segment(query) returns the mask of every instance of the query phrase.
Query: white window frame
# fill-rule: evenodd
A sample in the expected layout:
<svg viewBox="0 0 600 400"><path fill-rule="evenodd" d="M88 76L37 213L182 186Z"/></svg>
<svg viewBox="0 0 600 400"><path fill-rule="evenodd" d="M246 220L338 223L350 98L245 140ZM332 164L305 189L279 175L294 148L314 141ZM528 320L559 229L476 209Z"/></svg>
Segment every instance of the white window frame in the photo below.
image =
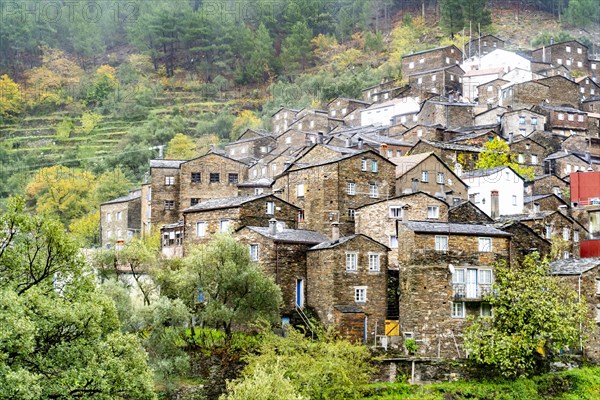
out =
<svg viewBox="0 0 600 400"><path fill-rule="evenodd" d="M531 155L531 163L535 165L538 164L538 156L536 155Z"/></svg>
<svg viewBox="0 0 600 400"><path fill-rule="evenodd" d="M371 172L377 173L376 172L378 171L378 167L377 160L372 160L371 163Z"/></svg>
<svg viewBox="0 0 600 400"><path fill-rule="evenodd" d="M393 219L401 219L403 216L403 207L401 206L389 206L389 217ZM396 214L398 215L393 215Z"/></svg>
<svg viewBox="0 0 600 400"><path fill-rule="evenodd" d="M266 214L269 215L274 215L275 213L275 202L273 201L267 201L266 204Z"/></svg>
<svg viewBox="0 0 600 400"><path fill-rule="evenodd" d="M250 244L249 247L250 257L251 261L258 261L259 259L259 244Z"/></svg>
<svg viewBox="0 0 600 400"><path fill-rule="evenodd" d="M171 186L175 184L175 177L173 176L165 176L165 185L167 186Z"/></svg>
<svg viewBox="0 0 600 400"><path fill-rule="evenodd" d="M492 308L490 304L485 302L482 302L480 305L480 316L483 317L491 317L493 316L493 312ZM489 308L489 314L484 314L484 306L490 307Z"/></svg>
<svg viewBox="0 0 600 400"><path fill-rule="evenodd" d="M196 237L206 237L207 229L207 222L203 221L199 221L197 222L196 223Z"/></svg>
<svg viewBox="0 0 600 400"><path fill-rule="evenodd" d="M398 247L398 239L397 235L393 234L395 235L389 235L389 247L393 249L399 248Z"/></svg>
<svg viewBox="0 0 600 400"><path fill-rule="evenodd" d="M222 219L224 220L220 220L219 225L219 232L223 234L229 232L231 228L231 220L227 219Z"/></svg>
<svg viewBox="0 0 600 400"><path fill-rule="evenodd" d="M448 251L448 246L449 238L448 236L440 235L435 235L435 251Z"/></svg>
<svg viewBox="0 0 600 400"><path fill-rule="evenodd" d="M361 159L361 171L367 171L367 160L365 159Z"/></svg>
<svg viewBox="0 0 600 400"><path fill-rule="evenodd" d="M452 308L451 313L452 318L460 319L464 319L465 317L465 303L463 302L452 302L451 305Z"/></svg>
<svg viewBox="0 0 600 400"><path fill-rule="evenodd" d="M478 247L478 251L481 252L492 252L492 238L490 237L479 237L478 242L479 243Z"/></svg>
<svg viewBox="0 0 600 400"><path fill-rule="evenodd" d="M356 195L356 183L354 182L347 182L347 194L350 195Z"/></svg>
<svg viewBox="0 0 600 400"><path fill-rule="evenodd" d="M296 197L299 198L303 198L305 195L305 185L304 183L300 183L296 185Z"/></svg>
<svg viewBox="0 0 600 400"><path fill-rule="evenodd" d="M368 264L369 264L368 268L369 272L380 272L380 268L381 260L380 254L376 253L368 253Z"/></svg>
<svg viewBox="0 0 600 400"><path fill-rule="evenodd" d="M573 242L577 243L578 241L579 243L579 232L578 230L574 230L573 233Z"/></svg>
<svg viewBox="0 0 600 400"><path fill-rule="evenodd" d="M359 287L354 287L354 293L355 291L354 298L356 303L366 303L367 301L367 287L365 286L357 286Z"/></svg>
<svg viewBox="0 0 600 400"><path fill-rule="evenodd" d="M563 233L562 231L563 240L567 240L566 241L570 240L570 229L567 227L563 227Z"/></svg>
<svg viewBox="0 0 600 400"><path fill-rule="evenodd" d="M372 198L379 198L379 189L377 184L370 184L369 187L369 197Z"/></svg>
<svg viewBox="0 0 600 400"><path fill-rule="evenodd" d="M512 195L512 204L513 206L517 206L518 204L517 202L518 198L517 200L517 195Z"/></svg>
<svg viewBox="0 0 600 400"><path fill-rule="evenodd" d="M427 209L427 218L430 219L439 219L440 217L440 210L439 206L428 206Z"/></svg>
<svg viewBox="0 0 600 400"><path fill-rule="evenodd" d="M421 176L421 182L428 183L429 181L429 176L428 171L424 170L423 169Z"/></svg>
<svg viewBox="0 0 600 400"><path fill-rule="evenodd" d="M349 272L356 272L358 268L357 269L358 259L358 253L356 252L347 252L345 253L346 265L346 271Z"/></svg>
<svg viewBox="0 0 600 400"><path fill-rule="evenodd" d="M443 184L445 183L445 179L444 174L443 172L438 172L437 175L437 183L439 184Z"/></svg>

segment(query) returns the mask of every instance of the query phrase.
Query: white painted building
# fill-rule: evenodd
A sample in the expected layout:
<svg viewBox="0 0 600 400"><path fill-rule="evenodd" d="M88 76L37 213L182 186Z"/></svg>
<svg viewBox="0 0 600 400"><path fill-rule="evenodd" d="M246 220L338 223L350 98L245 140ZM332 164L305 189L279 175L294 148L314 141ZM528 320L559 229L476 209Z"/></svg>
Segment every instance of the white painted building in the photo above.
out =
<svg viewBox="0 0 600 400"><path fill-rule="evenodd" d="M402 97L378 104L375 104L361 111L361 126L375 125L388 126L392 124L392 120L394 116L415 114L419 112L420 106L418 99L411 97Z"/></svg>
<svg viewBox="0 0 600 400"><path fill-rule="evenodd" d="M462 174L461 178L469 187L468 192L469 196L469 200L485 213L493 218L500 216L519 214L523 213L524 201L524 179L520 176L510 167L497 167L489 169L471 171Z"/></svg>
<svg viewBox="0 0 600 400"><path fill-rule="evenodd" d="M490 69L478 69L466 71L462 78L463 91L462 91L465 101L473 102L478 96L478 86L492 81L496 79L501 78L505 71L501 68L492 68Z"/></svg>
<svg viewBox="0 0 600 400"><path fill-rule="evenodd" d="M516 68L528 71L531 71L531 61L524 57L513 52L501 49L497 49L479 58L479 69L486 69L502 67L506 73Z"/></svg>

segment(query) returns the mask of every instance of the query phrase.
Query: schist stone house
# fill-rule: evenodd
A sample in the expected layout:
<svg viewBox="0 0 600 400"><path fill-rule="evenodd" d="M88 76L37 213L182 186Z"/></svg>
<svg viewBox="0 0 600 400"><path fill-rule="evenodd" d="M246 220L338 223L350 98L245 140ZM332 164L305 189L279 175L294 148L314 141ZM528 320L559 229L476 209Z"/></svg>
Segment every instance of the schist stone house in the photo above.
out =
<svg viewBox="0 0 600 400"><path fill-rule="evenodd" d="M282 323L297 323L308 308L328 327L355 341L377 342L393 322L403 338L416 338L420 355L436 357L465 357L461 338L468 317L493 313L483 297L491 291L496 260L519 261L532 252L566 258L553 264L553 272L588 299L591 315L596 318L600 262L578 259L598 255L587 250L600 229L600 206L591 204L583 208L575 190L579 176L600 165L600 86L595 82L598 61L590 60L587 48L575 40L534 50L532 60L505 49L505 41L487 34L465 46L469 59L454 45L406 55L402 59L402 82L387 79L362 91L363 99L336 97L318 109L281 107L272 116L269 130L247 129L238 139L191 160L150 160L149 178L139 190L101 205L101 245L120 245L133 235L160 229L163 256L184 257L192 246L207 244L217 233L231 234L247 246L250 257L283 289ZM483 170L475 168L485 145L496 137L506 141L519 166L532 167L536 176L525 179L508 166ZM598 327L590 332L593 347L585 353L598 359Z"/></svg>

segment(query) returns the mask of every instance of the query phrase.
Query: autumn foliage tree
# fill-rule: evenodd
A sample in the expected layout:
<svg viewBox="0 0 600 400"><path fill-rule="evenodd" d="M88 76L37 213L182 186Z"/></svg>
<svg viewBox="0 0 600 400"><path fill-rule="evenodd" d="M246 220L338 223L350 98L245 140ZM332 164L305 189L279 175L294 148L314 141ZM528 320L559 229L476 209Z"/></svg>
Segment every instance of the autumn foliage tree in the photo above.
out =
<svg viewBox="0 0 600 400"><path fill-rule="evenodd" d="M486 142L483 147L484 151L480 154L475 166L478 169L486 169L504 166L510 167L521 176L526 179L531 179L535 175L533 167L524 167L517 163L516 155L511 152L508 143L496 136L492 141Z"/></svg>
<svg viewBox="0 0 600 400"><path fill-rule="evenodd" d="M0 122L10 119L20 113L23 108L23 100L20 86L11 79L8 75L5 74L0 77Z"/></svg>

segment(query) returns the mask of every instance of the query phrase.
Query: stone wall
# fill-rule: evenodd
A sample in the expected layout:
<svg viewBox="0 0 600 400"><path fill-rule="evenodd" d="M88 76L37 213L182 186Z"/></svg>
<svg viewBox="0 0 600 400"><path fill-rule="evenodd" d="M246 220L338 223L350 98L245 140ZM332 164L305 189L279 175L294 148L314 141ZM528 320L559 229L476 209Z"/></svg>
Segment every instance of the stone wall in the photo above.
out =
<svg viewBox="0 0 600 400"><path fill-rule="evenodd" d="M164 224L176 223L180 217L179 212L181 208L180 199L180 172L179 168L151 168L151 225L158 228ZM173 201L173 209L168 209L165 205L165 201ZM166 177L173 178L173 184L166 185Z"/></svg>
<svg viewBox="0 0 600 400"><path fill-rule="evenodd" d="M539 195L544 194L553 193L557 190L562 193L562 191L569 188L569 184L555 175L547 175L534 181L527 182L525 190L526 195Z"/></svg>
<svg viewBox="0 0 600 400"><path fill-rule="evenodd" d="M465 201L458 205L451 207L448 211L448 222L454 223L471 224L484 224L493 223L493 220L486 214L470 201Z"/></svg>
<svg viewBox="0 0 600 400"><path fill-rule="evenodd" d="M413 191L413 179L417 185L416 190L424 192L433 196L442 195L443 199L451 202L455 199L468 199L468 191L467 187L445 164L441 162L435 156L431 155L424 160L415 167L407 171L399 171L404 173L396 181L396 193L405 193ZM438 183L438 174L443 174L443 184ZM422 180L424 171L427 171L428 178L426 182ZM450 190L454 192L447 199L445 193ZM409 165L406 169L410 168Z"/></svg>
<svg viewBox="0 0 600 400"><path fill-rule="evenodd" d="M136 216L139 221L139 211L137 216L129 215L128 210L128 202L126 200L125 202L106 204L100 205L101 235L101 244L103 247L117 240L125 240L127 237L127 233L129 225L129 219L133 219ZM137 199L138 206L141 200Z"/></svg>
<svg viewBox="0 0 600 400"><path fill-rule="evenodd" d="M387 302L387 272L388 260L386 247L359 234L354 238L332 248L309 251L307 257L307 305L315 310L324 324L328 326L334 325L336 321L335 306L342 306L357 307L368 316L367 325L367 334L368 340L372 340L376 323L381 334L385 322ZM376 253L380 255L380 272L369 272L368 253ZM346 271L346 252L357 252L357 271ZM355 287L366 287L366 303L357 303L355 299Z"/></svg>

